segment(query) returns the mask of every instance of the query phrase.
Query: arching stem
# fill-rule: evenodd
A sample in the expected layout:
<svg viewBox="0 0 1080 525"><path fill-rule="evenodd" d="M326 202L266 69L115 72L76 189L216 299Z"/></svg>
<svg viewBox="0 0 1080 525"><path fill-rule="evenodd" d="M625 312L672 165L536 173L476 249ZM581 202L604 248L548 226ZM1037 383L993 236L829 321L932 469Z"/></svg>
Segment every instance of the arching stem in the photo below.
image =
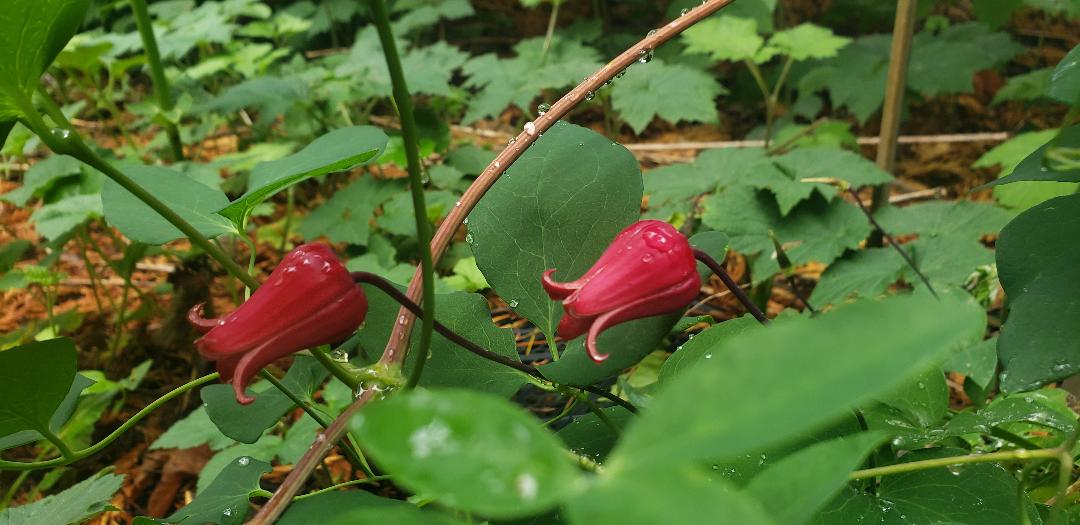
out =
<svg viewBox="0 0 1080 525"><path fill-rule="evenodd" d="M769 324L768 318L726 271L723 266L710 255L701 249L694 248L693 252L696 259L708 266L712 272L718 276L731 292L758 321L762 324Z"/></svg>

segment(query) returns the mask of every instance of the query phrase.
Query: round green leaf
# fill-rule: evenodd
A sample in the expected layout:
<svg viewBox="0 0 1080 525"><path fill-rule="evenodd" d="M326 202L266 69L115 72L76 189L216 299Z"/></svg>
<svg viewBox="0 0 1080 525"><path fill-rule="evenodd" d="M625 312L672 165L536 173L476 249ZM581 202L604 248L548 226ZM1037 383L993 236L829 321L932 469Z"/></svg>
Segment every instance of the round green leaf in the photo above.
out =
<svg viewBox="0 0 1080 525"><path fill-rule="evenodd" d="M0 369L8 372L0 383L0 437L24 430L49 431L50 420L66 397L76 376L77 358L74 342L66 338L58 338L24 345L0 352Z"/></svg>
<svg viewBox="0 0 1080 525"><path fill-rule="evenodd" d="M643 189L638 162L628 150L591 130L560 122L534 143L493 186L469 216L469 239L478 266L491 286L517 312L534 322L552 341L562 311L559 303L549 300L541 285L541 273L547 269L556 268L556 279L566 281L578 278L593 264L619 231L638 219Z"/></svg>
<svg viewBox="0 0 1080 525"><path fill-rule="evenodd" d="M1029 390L1046 383L1071 376L1080 371L1080 325L1076 321L1080 316L1080 304L1077 300L1077 284L1080 272L1080 195L1068 195L1049 200L1033 207L1018 216L1001 231L996 250L999 277L1010 302L1010 312L999 338L998 351L1004 370L1001 376L1001 389L1007 392Z"/></svg>
<svg viewBox="0 0 1080 525"><path fill-rule="evenodd" d="M541 426L537 420L508 402L491 396L462 390L442 389L405 392L367 406L349 424L379 465L394 477L395 481L425 497L433 498L450 507L495 518L521 517L550 509L575 489L580 477L556 437Z"/></svg>
<svg viewBox="0 0 1080 525"><path fill-rule="evenodd" d="M228 199L221 190L207 186L168 168L156 166L132 166L124 170L129 177L160 200L187 221L206 237L215 237L222 234L235 231L229 221L215 212L228 203ZM178 229L131 193L112 180L107 180L104 185L101 198L105 216L109 223L116 227L128 238L148 244L159 245L185 236Z"/></svg>

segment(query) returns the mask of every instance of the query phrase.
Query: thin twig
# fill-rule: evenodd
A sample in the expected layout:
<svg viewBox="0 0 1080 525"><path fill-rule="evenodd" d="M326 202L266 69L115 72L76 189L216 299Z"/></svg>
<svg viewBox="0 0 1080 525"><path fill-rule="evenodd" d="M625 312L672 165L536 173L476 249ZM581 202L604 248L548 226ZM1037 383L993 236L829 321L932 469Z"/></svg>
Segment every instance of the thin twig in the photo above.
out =
<svg viewBox="0 0 1080 525"><path fill-rule="evenodd" d="M762 324L768 324L769 320L762 310L757 306L734 280L730 276L719 262L706 252L695 247L693 250L695 258L708 266L712 272L718 276L731 292L758 321Z"/></svg>
<svg viewBox="0 0 1080 525"><path fill-rule="evenodd" d="M869 208L866 207L853 188L848 187L847 191L853 197L856 204L867 218L873 227L902 257L909 267L913 270L926 286L929 291L935 298L938 297L933 287L926 276L921 272L910 256L896 241L878 222Z"/></svg>
<svg viewBox="0 0 1080 525"><path fill-rule="evenodd" d="M890 54L890 58L882 112L880 132L880 141L877 152L876 163L882 170L893 174L895 167L897 143L903 106L903 98L907 83L908 64L911 53L915 23L917 19L917 0L897 0L896 12ZM887 183L874 188L871 210L875 211L887 203L892 185ZM880 240L871 238L871 244L880 245Z"/></svg>

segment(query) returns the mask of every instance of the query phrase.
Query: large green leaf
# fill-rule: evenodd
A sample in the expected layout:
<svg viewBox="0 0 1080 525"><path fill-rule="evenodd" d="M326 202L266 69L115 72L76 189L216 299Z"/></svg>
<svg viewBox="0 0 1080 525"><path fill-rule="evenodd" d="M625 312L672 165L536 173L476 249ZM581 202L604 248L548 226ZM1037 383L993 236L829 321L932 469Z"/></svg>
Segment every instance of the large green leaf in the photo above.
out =
<svg viewBox="0 0 1080 525"><path fill-rule="evenodd" d="M1048 149L1054 147L1080 148L1080 125L1075 125L1063 130L1060 135L1036 150L1019 163L1010 175L995 180L983 186L983 188L1019 181L1037 181L1080 182L1080 169L1074 169L1066 171L1058 171L1045 166L1045 156Z"/></svg>
<svg viewBox="0 0 1080 525"><path fill-rule="evenodd" d="M704 20L687 29L682 36L682 40L686 44L685 53L699 53L708 54L714 61L740 61L754 58L765 42L758 34L756 20L729 16L722 16Z"/></svg>
<svg viewBox="0 0 1080 525"><path fill-rule="evenodd" d="M593 413L589 413L574 418L569 424L557 433L571 451L599 462L603 462L619 438L619 433ZM600 409L616 428L623 429L635 415L620 406L608 406Z"/></svg>
<svg viewBox="0 0 1080 525"><path fill-rule="evenodd" d="M617 80L611 92L612 106L636 133L641 133L656 116L673 124L685 121L694 122L713 122L717 121L715 98L728 92L710 74L695 68L678 64L665 64L662 60L656 59L647 64L629 68L625 77Z"/></svg>
<svg viewBox="0 0 1080 525"><path fill-rule="evenodd" d="M44 524L63 525L83 523L99 513L113 509L110 500L123 484L124 476L109 473L103 471L84 480L59 493L34 502L0 511L0 525L35 525Z"/></svg>
<svg viewBox="0 0 1080 525"><path fill-rule="evenodd" d="M727 458L782 442L827 424L855 406L892 389L940 359L962 341L955 327L971 322L974 312L948 296L939 301L923 296L893 298L879 303L864 302L846 306L815 319L799 318L722 340L713 349L713 355L670 383L653 400L648 410L625 433L608 464L646 464Z"/></svg>
<svg viewBox="0 0 1080 525"><path fill-rule="evenodd" d="M442 336L436 333L431 341L430 357L420 381L422 387L456 387L473 389L505 397L512 395L522 384L524 377L521 373L473 354ZM490 321L491 317L486 301L482 295L471 293L436 294L436 319L467 339L486 349L514 360L518 359L512 331L498 327ZM360 345L369 356L378 354L385 346L394 324L398 322L399 305L380 290L369 285L364 285L369 304L369 310L359 334ZM418 344L418 335L415 330L409 345L414 349ZM415 358L415 352L410 352L409 363Z"/></svg>
<svg viewBox="0 0 1080 525"><path fill-rule="evenodd" d="M836 304L856 297L873 298L885 292L889 286L897 282L908 268L903 258L890 247L883 248L870 248L853 252L830 265L821 276L810 297L809 302L819 308L832 304Z"/></svg>
<svg viewBox="0 0 1080 525"><path fill-rule="evenodd" d="M777 523L790 524L806 523L817 511L831 500L847 483L849 473L859 467L865 457L885 439L885 433L863 433L814 444L780 460L753 478L745 490L772 510L771 515ZM782 500L782 505L770 506Z"/></svg>
<svg viewBox="0 0 1080 525"><path fill-rule="evenodd" d="M694 367L702 360L713 359L712 349L726 339L763 326L749 314L742 317L733 319L715 325L699 333L677 349L664 363L661 368L658 379L662 385L671 381Z"/></svg>
<svg viewBox="0 0 1080 525"><path fill-rule="evenodd" d="M190 503L163 520L171 524L183 522L200 524L211 523L219 525L237 525L242 524L249 510L249 495L254 491L260 489L259 482L262 475L271 470L270 464L259 460L247 457L240 457L231 463L215 478L213 482Z"/></svg>
<svg viewBox="0 0 1080 525"><path fill-rule="evenodd" d="M676 312L671 314L640 319L620 324L602 332L597 340L597 345L603 353L612 348L609 358L598 364L589 357L585 347L586 334L581 336L568 343L564 349L561 359L539 367L540 372L547 378L558 383L585 386L618 374L625 368L632 366L654 350L661 339L668 334L681 316L683 312Z"/></svg>
<svg viewBox="0 0 1080 525"><path fill-rule="evenodd" d="M369 492L361 490L350 490L346 491L332 491L301 499L295 500L277 522L280 525L305 525L316 522L325 524L327 519L331 519L354 512L358 512L386 508L410 507L413 506L401 500L379 497ZM351 523L360 523L355 520Z"/></svg>
<svg viewBox="0 0 1080 525"><path fill-rule="evenodd" d="M1076 283L1080 276L1080 267L1076 263L1080 253L1080 194L1055 198L1033 207L1018 216L1003 229L997 244L997 261L1000 281L1009 299L1010 312L999 338L998 351L1004 370L1001 377L1001 388L1008 392L1031 389L1045 383L1068 377L1080 371L1080 324L1075 322L1080 314Z"/></svg>
<svg viewBox="0 0 1080 525"><path fill-rule="evenodd" d="M370 126L353 126L332 131L319 137L298 152L278 160L261 163L255 166L250 176L247 192L235 201L219 209L218 213L230 220L242 231L247 218L255 206L281 190L309 178L340 171L344 171L371 161L378 157L389 139L381 129Z"/></svg>
<svg viewBox="0 0 1080 525"><path fill-rule="evenodd" d="M82 374L76 374L70 388L65 397L53 414L49 424L51 431L57 432L71 419L83 391L96 383ZM0 450L22 445L42 439L42 435L37 430L24 430L15 433L0 437Z"/></svg>
<svg viewBox="0 0 1080 525"><path fill-rule="evenodd" d="M757 255L753 260L754 280L766 279L780 269L773 254L775 250L770 234L771 229L783 245L788 256L797 265L811 262L830 263L848 249L857 247L870 232L870 226L866 218L855 206L840 199L828 201L820 195L814 195L806 201L799 204L786 216L782 216L775 200L769 193L742 186L732 186L704 199L703 223L716 230L725 232L730 238L732 249L748 255Z"/></svg>
<svg viewBox="0 0 1080 525"><path fill-rule="evenodd" d="M210 418L222 433L231 438L244 443L255 443L262 435L265 430L276 424L285 413L294 407L294 403L283 393L266 382L261 384L255 401L249 405L241 405L237 402L231 385L221 384L210 385L200 389L200 396ZM283 385L303 399L310 399L311 395L327 376L329 372L313 358L306 356L296 356L291 367L282 380Z"/></svg>
<svg viewBox="0 0 1080 525"><path fill-rule="evenodd" d="M76 377L77 356L74 344L69 338L58 338L24 345L0 352L0 370L7 370L4 381L0 381L0 437L24 430L33 430L43 433L51 431L50 424L54 415L68 394Z"/></svg>
<svg viewBox="0 0 1080 525"><path fill-rule="evenodd" d="M90 4L90 0L7 0L0 12L0 122L10 122L22 114L17 98L29 101L42 75L78 29ZM0 138L1 144L10 128L10 124Z"/></svg>
<svg viewBox="0 0 1080 525"><path fill-rule="evenodd" d="M313 210L303 220L298 230L305 239L310 240L323 236L333 242L344 242L362 246L366 246L370 237L371 221L377 208L398 194L411 195L404 192L405 187L398 181L388 181L376 179L372 176L362 176L337 191L326 201ZM411 217L411 203L408 209Z"/></svg>
<svg viewBox="0 0 1080 525"><path fill-rule="evenodd" d="M158 166L132 166L123 170L130 178L173 210L205 236L212 237L236 231L229 221L214 213L229 202L222 190L209 187L172 169ZM110 179L106 181L102 191L101 199L106 219L129 238L146 244L159 245L183 237L183 233L134 195Z"/></svg>
<svg viewBox="0 0 1080 525"><path fill-rule="evenodd" d="M996 146L977 159L971 167L980 168L1000 166L999 178L1009 177L1021 163L1041 146L1045 145L1058 134L1057 128L1019 134ZM1006 184L997 185L993 189L994 198L1002 205L1020 211L1053 197L1075 193L1078 187L1077 183L1067 183L1047 181L1019 181ZM1027 167L1034 165L1029 163Z"/></svg>
<svg viewBox="0 0 1080 525"><path fill-rule="evenodd" d="M617 233L638 218L642 193L642 181L637 161L625 148L588 129L560 122L530 147L486 194L469 216L468 237L478 266L495 291L517 312L533 322L552 340L562 311L559 303L549 300L541 285L541 274L547 269L556 269L555 278L564 282L578 278L595 262Z"/></svg>
<svg viewBox="0 0 1080 525"><path fill-rule="evenodd" d="M350 423L350 427L381 467L394 476L395 481L424 497L434 498L447 506L496 518L522 517L549 509L571 492L580 481L579 475L555 436L542 427L535 418L507 402L492 396L461 390L439 389L406 392L366 406Z"/></svg>
<svg viewBox="0 0 1080 525"><path fill-rule="evenodd" d="M701 195L715 191L719 183L725 186L737 185L756 178L761 171L774 170L770 158L765 155L763 148L729 148L707 150L699 155L692 164L672 164L646 172L644 177L645 191L648 196L648 210L642 217L647 218L668 219L674 215L691 213L695 199Z"/></svg>
<svg viewBox="0 0 1080 525"><path fill-rule="evenodd" d="M984 463L903 473L882 477L877 496L849 486L836 498L811 523L818 525L832 525L864 522L891 525L909 525L958 523L988 525L1014 525L1021 522L1022 500L1023 511L1033 516L1033 525L1042 523L1029 500L1011 473L997 464ZM907 462L939 458L964 454L961 449L938 449L913 452L904 456L903 462Z"/></svg>
<svg viewBox="0 0 1080 525"><path fill-rule="evenodd" d="M564 507L574 525L652 525L664 523L681 524L728 523L744 525L765 525L779 523L770 519L761 504L752 497L734 490L727 484L712 478L704 470L692 465L661 465L656 468L604 473L587 489L570 500Z"/></svg>
<svg viewBox="0 0 1080 525"><path fill-rule="evenodd" d="M1080 44L1073 47L1070 51L1057 65L1050 80L1050 85L1048 93L1051 97L1068 104L1074 104L1080 101Z"/></svg>

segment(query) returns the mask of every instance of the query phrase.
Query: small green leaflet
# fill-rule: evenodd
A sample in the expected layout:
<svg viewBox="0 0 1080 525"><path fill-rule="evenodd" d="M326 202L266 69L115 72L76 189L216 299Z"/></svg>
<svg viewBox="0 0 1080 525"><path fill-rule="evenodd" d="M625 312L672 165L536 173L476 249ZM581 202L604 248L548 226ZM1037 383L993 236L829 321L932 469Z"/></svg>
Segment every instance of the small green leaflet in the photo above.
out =
<svg viewBox="0 0 1080 525"><path fill-rule="evenodd" d="M281 190L309 178L354 168L378 158L389 139L380 129L370 126L353 126L332 131L316 139L300 151L278 160L261 163L255 166L250 176L247 192L235 201L220 209L219 214L229 219L239 231L243 231L246 220L255 206Z"/></svg>
<svg viewBox="0 0 1080 525"><path fill-rule="evenodd" d="M629 68L623 78L617 79L612 90L612 106L636 133L641 133L656 116L670 123L689 122L716 122L715 98L728 92L712 75L688 66L677 64L668 65L657 58L646 64L639 64Z"/></svg>
<svg viewBox="0 0 1080 525"><path fill-rule="evenodd" d="M30 525L51 524L62 525L83 523L102 512L115 509L109 502L123 484L124 476L109 473L107 469L92 476L55 495L48 496L40 500L0 511L0 525Z"/></svg>
<svg viewBox="0 0 1080 525"><path fill-rule="evenodd" d="M181 522L198 523L212 523L218 525L241 525L249 511L249 495L254 491L260 489L259 480L262 475L271 470L270 463L244 456L233 461L215 478L213 482L190 503L165 519L166 523L173 524Z"/></svg>

